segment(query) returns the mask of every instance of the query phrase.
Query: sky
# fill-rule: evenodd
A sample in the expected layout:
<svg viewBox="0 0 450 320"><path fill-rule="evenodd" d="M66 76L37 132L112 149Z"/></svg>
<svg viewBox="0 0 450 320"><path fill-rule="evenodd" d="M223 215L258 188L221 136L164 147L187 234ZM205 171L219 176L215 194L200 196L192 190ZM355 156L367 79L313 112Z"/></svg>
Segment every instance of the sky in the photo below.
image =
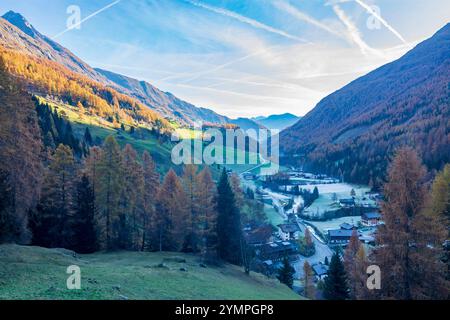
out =
<svg viewBox="0 0 450 320"><path fill-rule="evenodd" d="M289 112L301 116L305 115L323 98L359 77L382 65L399 58L418 43L428 38L450 21L450 1L445 0L207 0L1 0L0 14L11 10L22 13L36 29L59 42L91 65L146 81L187 101L231 117L249 117ZM74 8L79 10L81 22L71 29L67 29L68 23L78 22Z"/></svg>

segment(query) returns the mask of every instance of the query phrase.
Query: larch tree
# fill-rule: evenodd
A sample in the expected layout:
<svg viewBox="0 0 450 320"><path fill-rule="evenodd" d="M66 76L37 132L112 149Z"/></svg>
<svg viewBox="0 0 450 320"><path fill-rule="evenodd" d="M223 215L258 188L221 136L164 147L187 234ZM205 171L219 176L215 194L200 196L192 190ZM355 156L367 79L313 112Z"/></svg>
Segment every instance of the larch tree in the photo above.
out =
<svg viewBox="0 0 450 320"><path fill-rule="evenodd" d="M214 182L209 168L205 167L197 176L198 183L197 184L198 189L197 192L197 207L200 239L199 243L200 247L200 251L205 261L216 261L218 256L217 255L217 210L216 206L217 194L217 187Z"/></svg>
<svg viewBox="0 0 450 320"><path fill-rule="evenodd" d="M303 278L304 296L309 299L315 299L315 294L316 292L314 284L314 275L313 270L311 266L308 262L309 261L305 261L303 267L303 271L304 275Z"/></svg>
<svg viewBox="0 0 450 320"><path fill-rule="evenodd" d="M443 261L447 264L446 279L448 281L450 281L450 220L450 164L447 164L441 172L439 172L435 179L432 187L431 198L431 203L428 210L430 216L430 219L434 219L441 222L441 224L446 226L448 231L446 238L447 239L445 248L444 257Z"/></svg>
<svg viewBox="0 0 450 320"><path fill-rule="evenodd" d="M350 241L344 253L344 264L346 272L348 277L349 293L351 299L356 299L357 291L357 287L359 284L359 280L360 272L359 267L356 262L357 255L359 251L362 246L360 242L359 237L358 230L354 229L351 236Z"/></svg>
<svg viewBox="0 0 450 320"><path fill-rule="evenodd" d="M76 172L76 167L71 147L60 144L57 148L53 157L45 174L40 203L36 224L41 232L37 233L44 236L40 239L36 238L37 244L49 247L58 247L71 248L73 241L73 229L75 188Z"/></svg>
<svg viewBox="0 0 450 320"><path fill-rule="evenodd" d="M14 221L12 228L8 230L8 234L1 230L4 240L22 243L27 243L30 239L30 235L27 229L28 219L28 214L36 205L39 199L40 187L42 181L43 169L41 158L42 152L41 136L34 104L30 96L21 82L9 74L2 59L0 59L0 109L0 168L8 177L8 182L12 203L5 209L4 214L10 221Z"/></svg>
<svg viewBox="0 0 450 320"><path fill-rule="evenodd" d="M157 212L157 223L156 228L159 240L159 249L167 251L180 251L187 234L187 223L189 214L186 206L187 198L180 180L174 171L171 169L166 175L158 193Z"/></svg>
<svg viewBox="0 0 450 320"><path fill-rule="evenodd" d="M187 202L186 205L188 211L187 230L187 235L183 245L183 252L199 252L199 232L198 207L197 203L199 194L204 190L198 190L198 182L197 175L198 167L191 164L189 164L184 167L182 178L182 182L186 195Z"/></svg>
<svg viewBox="0 0 450 320"><path fill-rule="evenodd" d="M445 278L445 265L441 262L442 252L442 245L447 233L444 226L432 216L426 213L427 193L424 184L425 170L416 152L408 147L398 150L390 166L388 174L388 181L384 187L385 202L382 203L382 214L384 225L380 226L377 236L377 246L373 259L380 268L383 275L380 296L385 299L433 299L446 298L448 294L448 288Z"/></svg>
<svg viewBox="0 0 450 320"><path fill-rule="evenodd" d="M98 208L104 220L104 230L106 242L105 245L106 249L113 249L116 245L117 235L114 231L113 227L117 222L119 218L119 200L121 195L123 183L122 178L123 173L122 162L122 154L119 145L113 136L108 136L104 142L102 155L97 168L98 180L98 187L96 191L96 195L98 202Z"/></svg>
<svg viewBox="0 0 450 320"><path fill-rule="evenodd" d="M140 248L141 240L142 236L141 232L142 220L140 222L142 206L142 199L144 184L142 165L139 163L136 152L131 145L127 144L123 150L122 161L122 187L119 205L120 209L119 222L117 231L119 236L119 246L123 249L136 249Z"/></svg>
<svg viewBox="0 0 450 320"><path fill-rule="evenodd" d="M144 150L142 161L143 178L144 186L142 196L142 219L141 217L142 225L142 229L141 250L154 250L157 248L151 240L153 238L155 221L157 196L160 183L160 179L159 175L156 171L155 163L148 152Z"/></svg>

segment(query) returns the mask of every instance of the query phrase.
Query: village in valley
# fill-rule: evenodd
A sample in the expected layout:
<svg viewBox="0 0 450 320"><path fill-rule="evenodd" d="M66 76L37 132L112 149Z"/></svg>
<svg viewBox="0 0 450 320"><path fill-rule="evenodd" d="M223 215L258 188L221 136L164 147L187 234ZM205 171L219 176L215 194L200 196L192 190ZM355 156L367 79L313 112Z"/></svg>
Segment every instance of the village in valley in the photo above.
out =
<svg viewBox="0 0 450 320"><path fill-rule="evenodd" d="M333 254L337 250L344 251L352 236L355 232L368 253L373 248L378 226L383 223L379 208L382 196L379 192L374 192L367 186L355 185L346 183L340 179L303 172L294 168L281 170L277 175L266 176L259 174L259 170L252 170L241 173L240 178L243 190L246 194L250 194L256 200L264 204L264 209L267 219L263 221L253 221L245 225L244 233L247 246L251 247L254 253L251 264L252 270L263 273L269 277L275 277L283 264L283 260L288 257L289 262L295 270L293 289L299 293L303 293L304 264L306 260L314 272L314 282L317 288L316 295L320 298L323 281L327 274L329 262Z"/></svg>

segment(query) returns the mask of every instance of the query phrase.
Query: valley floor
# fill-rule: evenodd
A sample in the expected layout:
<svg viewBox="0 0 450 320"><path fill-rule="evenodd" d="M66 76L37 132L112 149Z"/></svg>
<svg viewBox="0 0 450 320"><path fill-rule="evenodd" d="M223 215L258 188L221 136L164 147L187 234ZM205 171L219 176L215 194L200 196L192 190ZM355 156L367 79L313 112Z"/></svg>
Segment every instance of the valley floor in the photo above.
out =
<svg viewBox="0 0 450 320"><path fill-rule="evenodd" d="M176 300L180 299L195 300L218 299L264 300L268 299L283 300L303 299L277 280L269 279L262 275L253 273L247 277L241 268L229 265L219 267L213 266L202 267L198 257L179 253L145 253L131 252L99 253L88 255L77 255L70 251L62 249L48 249L37 247L27 247L15 245L0 245L0 299L18 299L95 300L100 299L117 300L135 300ZM81 290L67 290L66 280L70 275L65 272L70 265L78 265L81 270Z"/></svg>

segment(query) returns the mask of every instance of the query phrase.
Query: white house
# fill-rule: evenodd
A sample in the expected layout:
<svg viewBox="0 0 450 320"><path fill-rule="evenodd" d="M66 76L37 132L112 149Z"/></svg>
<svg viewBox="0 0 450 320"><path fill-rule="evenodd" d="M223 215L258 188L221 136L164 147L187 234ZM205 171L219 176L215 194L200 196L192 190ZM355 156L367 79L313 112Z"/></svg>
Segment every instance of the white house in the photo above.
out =
<svg viewBox="0 0 450 320"><path fill-rule="evenodd" d="M282 224L278 225L279 229L279 236L282 241L296 240L299 239L300 233L301 231L298 225L293 223L288 223L290 224Z"/></svg>

